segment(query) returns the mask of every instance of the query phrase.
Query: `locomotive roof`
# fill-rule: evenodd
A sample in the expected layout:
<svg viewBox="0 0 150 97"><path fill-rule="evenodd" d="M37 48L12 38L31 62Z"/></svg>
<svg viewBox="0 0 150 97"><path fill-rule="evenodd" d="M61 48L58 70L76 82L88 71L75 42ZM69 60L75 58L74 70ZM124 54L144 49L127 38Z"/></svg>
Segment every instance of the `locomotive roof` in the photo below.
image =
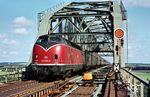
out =
<svg viewBox="0 0 150 97"><path fill-rule="evenodd" d="M45 38L47 40L43 40L46 41L53 42L51 41L59 43L68 44L68 45L78 49L81 50L83 49L78 45L62 37L54 35L50 35L46 34L48 35L43 35L38 38L38 41L40 39L44 39ZM49 37L51 39L48 40Z"/></svg>

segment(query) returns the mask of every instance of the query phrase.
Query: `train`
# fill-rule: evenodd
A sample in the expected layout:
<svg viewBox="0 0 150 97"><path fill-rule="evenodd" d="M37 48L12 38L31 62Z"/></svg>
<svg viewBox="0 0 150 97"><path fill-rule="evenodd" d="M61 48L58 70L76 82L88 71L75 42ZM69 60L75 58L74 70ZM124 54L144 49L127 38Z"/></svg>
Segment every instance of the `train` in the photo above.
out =
<svg viewBox="0 0 150 97"><path fill-rule="evenodd" d="M78 45L66 39L61 36L53 35L46 34L39 37L35 43L33 49L32 57L32 61L30 65L26 68L26 77L30 78L39 79L47 79L63 77L69 76L76 72L92 68L100 67L102 63L102 58L96 53L92 53L87 51L83 51L81 47Z"/></svg>

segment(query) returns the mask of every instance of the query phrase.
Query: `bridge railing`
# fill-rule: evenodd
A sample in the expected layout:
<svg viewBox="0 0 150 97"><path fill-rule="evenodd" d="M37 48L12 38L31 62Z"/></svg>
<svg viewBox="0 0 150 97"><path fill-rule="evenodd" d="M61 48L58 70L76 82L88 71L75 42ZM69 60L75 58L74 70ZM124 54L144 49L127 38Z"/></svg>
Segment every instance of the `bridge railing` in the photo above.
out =
<svg viewBox="0 0 150 97"><path fill-rule="evenodd" d="M132 73L131 69L127 68L122 68L121 71L122 77L126 84L127 82L128 86L128 89L126 90L129 90L129 94L127 94L131 96L129 97L149 97L150 95L150 81L146 81L138 76Z"/></svg>
<svg viewBox="0 0 150 97"><path fill-rule="evenodd" d="M0 83L5 83L13 81L21 80L22 76L22 72L25 71L25 66L2 66L4 67L0 67Z"/></svg>

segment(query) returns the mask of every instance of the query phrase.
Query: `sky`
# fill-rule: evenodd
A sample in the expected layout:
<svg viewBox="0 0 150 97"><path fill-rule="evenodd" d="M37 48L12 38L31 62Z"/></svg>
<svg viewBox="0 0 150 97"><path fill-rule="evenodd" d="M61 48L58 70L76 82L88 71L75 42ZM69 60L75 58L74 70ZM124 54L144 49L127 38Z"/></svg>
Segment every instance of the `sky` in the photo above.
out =
<svg viewBox="0 0 150 97"><path fill-rule="evenodd" d="M32 51L33 44L34 44L37 32L37 13L38 13L46 9L53 7L58 4L59 4L64 1L64 2L68 1L70 0L5 0L0 0L0 62L27 62ZM122 0L126 8L128 16L128 21L129 44L129 48L128 46L129 51L128 58L128 62L133 63L150 63L150 44L149 46L150 38L150 18L149 20L150 14L150 0ZM93 0L82 0L83 1L95 1ZM80 0L71 0L70 1L82 1ZM95 0L96 1L102 1L100 0Z"/></svg>

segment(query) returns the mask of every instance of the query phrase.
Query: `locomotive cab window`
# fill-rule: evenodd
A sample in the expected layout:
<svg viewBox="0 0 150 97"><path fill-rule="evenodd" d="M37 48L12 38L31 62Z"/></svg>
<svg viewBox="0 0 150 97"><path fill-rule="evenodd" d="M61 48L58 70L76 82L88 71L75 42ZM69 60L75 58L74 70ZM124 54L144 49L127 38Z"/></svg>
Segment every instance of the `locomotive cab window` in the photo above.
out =
<svg viewBox="0 0 150 97"><path fill-rule="evenodd" d="M60 43L61 41L61 39L57 37L49 37L49 42L55 42Z"/></svg>
<svg viewBox="0 0 150 97"><path fill-rule="evenodd" d="M44 37L39 37L39 40L38 38L37 43L46 42L48 41L48 37L46 36L42 36Z"/></svg>

